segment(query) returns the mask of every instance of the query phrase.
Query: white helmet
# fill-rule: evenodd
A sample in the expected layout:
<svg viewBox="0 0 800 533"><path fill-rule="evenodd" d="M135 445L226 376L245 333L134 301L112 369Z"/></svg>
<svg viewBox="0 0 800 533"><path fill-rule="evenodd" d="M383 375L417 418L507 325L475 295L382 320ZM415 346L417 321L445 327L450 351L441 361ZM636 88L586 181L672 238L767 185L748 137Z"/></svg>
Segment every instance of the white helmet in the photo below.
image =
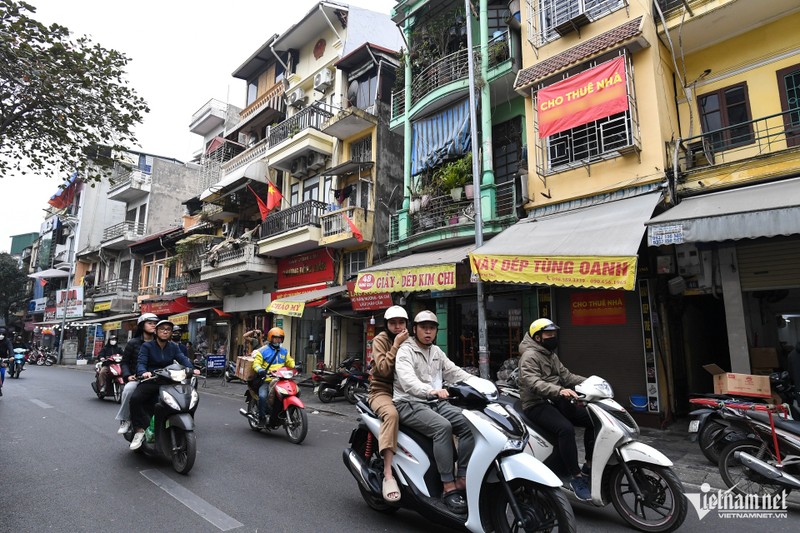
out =
<svg viewBox="0 0 800 533"><path fill-rule="evenodd" d="M158 322L159 320L158 316L156 314L152 313L144 313L137 319L137 324L141 324L147 321L151 321Z"/></svg>
<svg viewBox="0 0 800 533"><path fill-rule="evenodd" d="M415 316L414 322L417 324L424 322L432 322L438 324L438 319L435 313L430 311L426 310L422 311Z"/></svg>
<svg viewBox="0 0 800 533"><path fill-rule="evenodd" d="M406 311L402 306L395 305L388 308L385 313L384 318L387 321L394 318L400 318L405 319L407 322L409 318Z"/></svg>

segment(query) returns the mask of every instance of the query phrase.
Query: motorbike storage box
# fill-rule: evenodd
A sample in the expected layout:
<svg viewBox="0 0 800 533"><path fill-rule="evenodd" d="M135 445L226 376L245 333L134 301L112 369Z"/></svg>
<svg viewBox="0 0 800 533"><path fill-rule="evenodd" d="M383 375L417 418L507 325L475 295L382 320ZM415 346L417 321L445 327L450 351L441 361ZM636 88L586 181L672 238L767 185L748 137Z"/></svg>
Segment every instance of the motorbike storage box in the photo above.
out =
<svg viewBox="0 0 800 533"><path fill-rule="evenodd" d="M772 398L769 376L763 376L726 372L716 364L703 365L703 368L713 375L714 389L714 394L724 394L740 396L763 398Z"/></svg>
<svg viewBox="0 0 800 533"><path fill-rule="evenodd" d="M249 381L255 377L255 373L253 367L254 357L250 356L240 356L237 358L236 369L235 373L237 377L245 381Z"/></svg>

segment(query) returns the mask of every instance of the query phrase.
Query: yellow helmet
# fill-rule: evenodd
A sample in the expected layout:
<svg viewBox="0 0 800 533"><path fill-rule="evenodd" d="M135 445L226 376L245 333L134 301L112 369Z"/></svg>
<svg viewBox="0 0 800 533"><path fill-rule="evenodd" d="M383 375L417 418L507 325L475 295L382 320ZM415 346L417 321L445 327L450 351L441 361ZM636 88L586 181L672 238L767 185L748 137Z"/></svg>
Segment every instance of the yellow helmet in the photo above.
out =
<svg viewBox="0 0 800 533"><path fill-rule="evenodd" d="M542 331L554 331L560 328L550 320L545 318L541 318L532 322L529 329L529 333L531 338L532 338L538 333Z"/></svg>

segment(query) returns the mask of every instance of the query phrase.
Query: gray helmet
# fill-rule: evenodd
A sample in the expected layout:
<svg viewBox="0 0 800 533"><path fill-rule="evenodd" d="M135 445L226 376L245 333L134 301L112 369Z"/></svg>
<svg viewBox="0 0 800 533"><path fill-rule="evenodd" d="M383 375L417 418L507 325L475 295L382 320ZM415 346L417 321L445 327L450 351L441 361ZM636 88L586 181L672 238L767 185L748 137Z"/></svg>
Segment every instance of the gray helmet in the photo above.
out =
<svg viewBox="0 0 800 533"><path fill-rule="evenodd" d="M419 312L414 319L414 323L417 324L424 322L434 322L438 327L439 322L436 314L428 310Z"/></svg>
<svg viewBox="0 0 800 533"><path fill-rule="evenodd" d="M158 316L156 314L152 313L144 313L137 319L137 324L141 324L147 321L151 321L158 322L159 320Z"/></svg>

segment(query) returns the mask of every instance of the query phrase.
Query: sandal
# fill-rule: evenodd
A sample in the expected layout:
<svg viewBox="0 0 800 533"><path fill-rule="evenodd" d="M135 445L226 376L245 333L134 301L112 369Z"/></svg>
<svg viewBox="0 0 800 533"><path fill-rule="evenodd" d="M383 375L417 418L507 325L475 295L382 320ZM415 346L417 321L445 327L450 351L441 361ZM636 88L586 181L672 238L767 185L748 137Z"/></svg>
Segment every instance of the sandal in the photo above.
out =
<svg viewBox="0 0 800 533"><path fill-rule="evenodd" d="M384 479L383 482L382 494L385 501L390 503L394 503L398 502L401 498L400 490L396 481L393 477L389 479Z"/></svg>
<svg viewBox="0 0 800 533"><path fill-rule="evenodd" d="M442 498L449 511L458 514L465 514L467 510L467 503L463 495L462 491L456 490L452 490L452 491L445 493Z"/></svg>

